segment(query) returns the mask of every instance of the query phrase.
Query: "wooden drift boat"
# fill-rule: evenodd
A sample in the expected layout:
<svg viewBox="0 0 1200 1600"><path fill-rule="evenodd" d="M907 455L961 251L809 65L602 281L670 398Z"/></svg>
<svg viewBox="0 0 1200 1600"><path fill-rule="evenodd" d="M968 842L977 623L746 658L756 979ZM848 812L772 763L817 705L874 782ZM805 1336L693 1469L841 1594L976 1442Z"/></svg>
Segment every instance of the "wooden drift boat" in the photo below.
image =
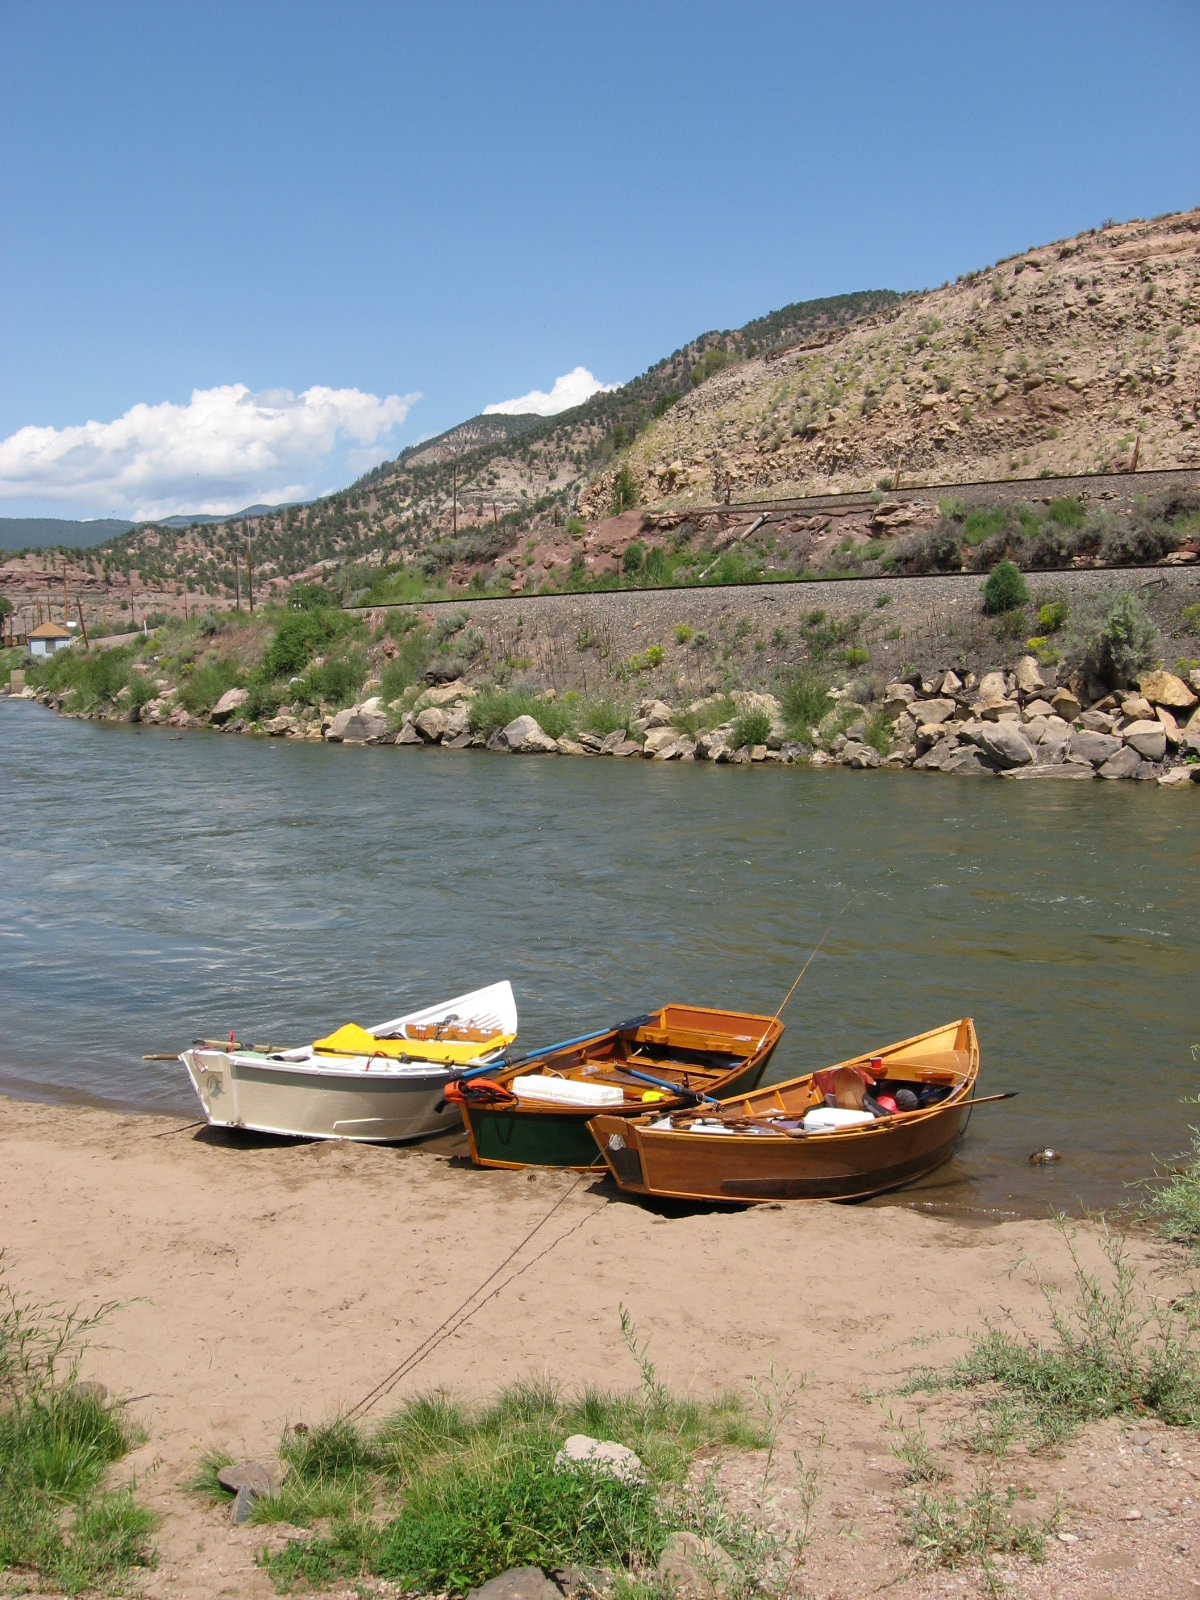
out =
<svg viewBox="0 0 1200 1600"><path fill-rule="evenodd" d="M739 1203L786 1200L855 1199L901 1187L934 1170L952 1155L957 1138L971 1112L966 1106L978 1074L980 1052L972 1020L964 1019L818 1072L708 1107L641 1115L632 1120L597 1114L588 1125L610 1171L621 1190L647 1196Z"/></svg>
<svg viewBox="0 0 1200 1600"><path fill-rule="evenodd" d="M200 1041L181 1055L210 1126L303 1137L374 1142L401 1142L421 1138L455 1125L458 1110L445 1107L444 1092L456 1071L501 1057L517 1034L517 1011L511 985L506 981L366 1029L350 1023L310 1045L285 1050Z"/></svg>
<svg viewBox="0 0 1200 1600"><path fill-rule="evenodd" d="M502 1071L458 1080L446 1096L461 1106L473 1163L490 1167L556 1166L583 1170L601 1165L587 1122L602 1109L615 1118L630 1118L653 1105L662 1110L680 1107L699 1097L743 1094L756 1087L784 1029L771 1017L697 1007L668 1005L613 1028L511 1061Z"/></svg>

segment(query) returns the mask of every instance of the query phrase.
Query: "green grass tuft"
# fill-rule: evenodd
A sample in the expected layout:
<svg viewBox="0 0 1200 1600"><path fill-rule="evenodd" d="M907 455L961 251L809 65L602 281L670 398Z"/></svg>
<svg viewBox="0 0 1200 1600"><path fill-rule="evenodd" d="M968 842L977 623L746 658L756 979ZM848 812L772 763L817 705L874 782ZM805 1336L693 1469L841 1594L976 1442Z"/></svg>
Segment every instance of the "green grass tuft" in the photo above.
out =
<svg viewBox="0 0 1200 1600"><path fill-rule="evenodd" d="M50 1311L19 1298L5 1277L0 1259L0 1571L14 1570L69 1594L109 1584L132 1568L154 1564L148 1542L153 1515L135 1502L131 1489L108 1493L101 1488L108 1467L130 1449L134 1436L120 1413L92 1394L76 1388L79 1361L89 1332L105 1312L87 1318ZM69 1532L64 1525L64 1511L74 1514Z"/></svg>

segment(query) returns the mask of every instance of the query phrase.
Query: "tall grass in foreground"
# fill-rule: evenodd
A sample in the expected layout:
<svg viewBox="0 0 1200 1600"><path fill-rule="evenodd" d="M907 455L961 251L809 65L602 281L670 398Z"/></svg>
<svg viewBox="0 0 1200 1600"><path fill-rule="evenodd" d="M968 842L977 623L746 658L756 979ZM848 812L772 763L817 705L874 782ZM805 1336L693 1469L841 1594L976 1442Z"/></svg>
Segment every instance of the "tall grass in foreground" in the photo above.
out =
<svg viewBox="0 0 1200 1600"><path fill-rule="evenodd" d="M290 1467L279 1499L262 1505L261 1517L307 1523L322 1515L334 1518L329 1535L287 1547L269 1560L272 1574L283 1587L370 1572L411 1589L461 1592L512 1566L582 1564L623 1568L655 1561L674 1523L663 1498L681 1485L693 1455L699 1447L759 1447L763 1440L742 1402L730 1394L705 1403L654 1393L589 1389L571 1396L546 1383L516 1383L482 1407L467 1406L441 1391L415 1397L372 1433L341 1419L284 1441L281 1452ZM589 1468L554 1471L554 1457L566 1438L575 1432L619 1441L635 1449L646 1467L645 1482L630 1483L593 1474ZM400 1513L382 1522L368 1514L377 1501Z"/></svg>
<svg viewBox="0 0 1200 1600"><path fill-rule="evenodd" d="M8 1281L0 1253L0 1570L23 1574L39 1585L51 1585L70 1595L108 1583L134 1567L153 1564L148 1543L152 1514L136 1504L130 1489L106 1493L101 1486L109 1465L122 1456L133 1442L126 1422L98 1397L77 1385L79 1362L87 1337L105 1310L90 1318L47 1310L19 1297Z"/></svg>

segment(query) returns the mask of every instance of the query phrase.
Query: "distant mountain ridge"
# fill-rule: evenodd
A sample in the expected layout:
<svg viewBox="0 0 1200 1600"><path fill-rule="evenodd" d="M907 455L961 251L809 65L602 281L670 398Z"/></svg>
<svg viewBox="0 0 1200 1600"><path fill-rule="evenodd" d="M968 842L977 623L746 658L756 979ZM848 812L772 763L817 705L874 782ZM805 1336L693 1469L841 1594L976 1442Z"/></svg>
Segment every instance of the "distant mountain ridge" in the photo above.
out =
<svg viewBox="0 0 1200 1600"><path fill-rule="evenodd" d="M113 518L80 520L45 517L13 518L0 516L0 549L16 550L54 548L91 549L143 526L154 526L176 529L221 524L287 511L291 506L308 504L302 501L276 505L256 504L237 512L225 514L198 513L177 515L163 519L134 521Z"/></svg>

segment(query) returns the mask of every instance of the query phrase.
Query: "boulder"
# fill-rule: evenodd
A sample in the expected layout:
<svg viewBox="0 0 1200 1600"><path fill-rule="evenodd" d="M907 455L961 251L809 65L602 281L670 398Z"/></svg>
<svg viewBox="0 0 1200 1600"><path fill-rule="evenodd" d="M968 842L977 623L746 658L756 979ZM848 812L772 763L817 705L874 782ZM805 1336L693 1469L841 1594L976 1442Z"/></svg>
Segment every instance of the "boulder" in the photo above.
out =
<svg viewBox="0 0 1200 1600"><path fill-rule="evenodd" d="M1143 720L1152 720L1155 715L1155 709L1143 695L1126 695L1122 702L1121 707L1122 715L1130 721Z"/></svg>
<svg viewBox="0 0 1200 1600"><path fill-rule="evenodd" d="M263 727L264 734L274 737L285 736L297 730L297 724L294 718L281 714L264 722Z"/></svg>
<svg viewBox="0 0 1200 1600"><path fill-rule="evenodd" d="M579 742L584 751L588 753L598 754L602 752L604 745L603 737L591 732L582 732L579 736Z"/></svg>
<svg viewBox="0 0 1200 1600"><path fill-rule="evenodd" d="M662 1587L668 1594L678 1593L700 1600L721 1600L736 1583L738 1569L728 1553L716 1540L704 1539L689 1530L674 1533L661 1552L658 1564L658 1577Z"/></svg>
<svg viewBox="0 0 1200 1600"><path fill-rule="evenodd" d="M662 700L657 699L644 704L641 710L641 715L644 720L644 726L646 730L653 730L670 727L674 713Z"/></svg>
<svg viewBox="0 0 1200 1600"><path fill-rule="evenodd" d="M1115 728L1115 718L1108 712L1094 707L1082 713L1078 720L1081 727L1088 731L1104 733L1112 733Z"/></svg>
<svg viewBox="0 0 1200 1600"><path fill-rule="evenodd" d="M217 1482L221 1487L234 1494L247 1487L260 1496L269 1496L277 1492L279 1485L271 1471L260 1462L253 1460L247 1462L223 1466L217 1470Z"/></svg>
<svg viewBox="0 0 1200 1600"><path fill-rule="evenodd" d="M1155 719L1163 726L1168 747L1173 749L1178 748L1181 740L1181 734L1177 722L1169 710L1157 706L1154 710ZM1199 711L1196 716L1200 716Z"/></svg>
<svg viewBox="0 0 1200 1600"><path fill-rule="evenodd" d="M912 703L916 696L916 692L912 685L903 682L893 681L886 686L884 696L884 711L897 716L902 708Z"/></svg>
<svg viewBox="0 0 1200 1600"><path fill-rule="evenodd" d="M1179 677L1168 671L1161 670L1144 674L1139 680L1139 687L1143 696L1154 705L1161 705L1173 710L1187 710L1197 705L1199 696Z"/></svg>
<svg viewBox="0 0 1200 1600"><path fill-rule="evenodd" d="M1166 755L1166 731L1162 724L1157 721L1140 720L1132 723L1122 729L1122 737L1126 746L1131 747L1140 756L1149 761L1161 761Z"/></svg>
<svg viewBox="0 0 1200 1600"><path fill-rule="evenodd" d="M1026 703L1021 712L1021 720L1025 722L1057 715L1053 704L1043 699L1039 698Z"/></svg>
<svg viewBox="0 0 1200 1600"><path fill-rule="evenodd" d="M419 745L425 742L415 727L411 714L406 714L395 740L396 745Z"/></svg>
<svg viewBox="0 0 1200 1600"><path fill-rule="evenodd" d="M1113 734L1086 729L1078 729L1073 733L1068 746L1068 753L1071 758L1088 762L1094 766L1098 766L1116 754L1123 746L1121 739Z"/></svg>
<svg viewBox="0 0 1200 1600"><path fill-rule="evenodd" d="M1051 698L1051 703L1056 713L1067 721L1072 723L1080 714L1081 708L1080 703L1076 696L1067 688L1059 688Z"/></svg>
<svg viewBox="0 0 1200 1600"><path fill-rule="evenodd" d="M945 674L942 682L940 692L943 697L949 697L959 694L963 689L963 682L952 669Z"/></svg>
<svg viewBox="0 0 1200 1600"><path fill-rule="evenodd" d="M467 1600L562 1600L562 1592L539 1566L528 1566L509 1571L488 1580L483 1584L468 1591Z"/></svg>
<svg viewBox="0 0 1200 1600"><path fill-rule="evenodd" d="M337 712L325 737L331 742L362 743L377 743L389 732L387 718L381 712L357 706Z"/></svg>
<svg viewBox="0 0 1200 1600"><path fill-rule="evenodd" d="M643 754L649 759L681 743L681 732L668 723L655 726L647 731L642 747ZM690 745L693 741L686 741Z"/></svg>
<svg viewBox="0 0 1200 1600"><path fill-rule="evenodd" d="M956 712L957 706L955 700L944 698L915 702L908 707L908 712L918 724L941 724L950 719Z"/></svg>
<svg viewBox="0 0 1200 1600"><path fill-rule="evenodd" d="M941 763L939 770L948 775L993 775L993 770L982 761L976 748L970 745L954 748Z"/></svg>
<svg viewBox="0 0 1200 1600"><path fill-rule="evenodd" d="M513 719L500 733L500 741L506 749L513 753L553 753L557 751L556 741L544 732L533 716L526 714Z"/></svg>
<svg viewBox="0 0 1200 1600"><path fill-rule="evenodd" d="M1029 654L1020 658L1015 669L1016 686L1021 695L1036 696L1046 689L1046 685L1035 658Z"/></svg>
<svg viewBox="0 0 1200 1600"><path fill-rule="evenodd" d="M1037 751L1037 762L1042 763L1057 764L1062 762L1065 758L1073 736L1073 729L1059 719L1048 723L1038 742Z"/></svg>
<svg viewBox="0 0 1200 1600"><path fill-rule="evenodd" d="M1111 780L1137 778L1148 771L1145 763L1133 747L1124 746L1097 768L1098 777Z"/></svg>
<svg viewBox="0 0 1200 1600"><path fill-rule="evenodd" d="M245 703L250 696L245 688L233 688L226 691L215 704L210 714L210 721L219 725L229 720Z"/></svg>
<svg viewBox="0 0 1200 1600"><path fill-rule="evenodd" d="M953 741L947 739L938 741L913 761L914 770L942 770L943 765L956 751L958 747Z"/></svg>
<svg viewBox="0 0 1200 1600"><path fill-rule="evenodd" d="M459 678L450 682L426 689L422 697L427 706L445 707L455 703L471 699L475 693L474 689L464 684Z"/></svg>
<svg viewBox="0 0 1200 1600"><path fill-rule="evenodd" d="M986 725L980 733L978 744L997 767L1004 769L1032 764L1035 759L1034 748L1025 737L1018 725L1008 720Z"/></svg>
<svg viewBox="0 0 1200 1600"><path fill-rule="evenodd" d="M1095 770L1087 763L1066 762L1055 764L1048 764L1040 761L1033 765L1006 770L1000 775L1004 778L1018 780L1051 779L1093 781L1096 775Z"/></svg>
<svg viewBox="0 0 1200 1600"><path fill-rule="evenodd" d="M617 1442L600 1440L585 1434L576 1434L568 1437L554 1458L554 1471L561 1472L586 1468L595 1475L612 1477L632 1486L645 1483L645 1471L642 1461L633 1450Z"/></svg>
<svg viewBox="0 0 1200 1600"><path fill-rule="evenodd" d="M1200 779L1200 767L1191 768L1191 767L1180 766L1171 769L1158 777L1157 782L1159 786L1175 787L1185 785L1192 781L1193 775Z"/></svg>
<svg viewBox="0 0 1200 1600"><path fill-rule="evenodd" d="M589 753L582 744L563 736L556 741L557 748L560 754L582 756Z"/></svg>
<svg viewBox="0 0 1200 1600"><path fill-rule="evenodd" d="M441 740L445 732L449 719L445 711L436 706L427 706L414 715L413 725L424 741L428 743L435 743Z"/></svg>
<svg viewBox="0 0 1200 1600"><path fill-rule="evenodd" d="M606 752L617 758L624 758L641 755L641 746L638 742L623 737Z"/></svg>
<svg viewBox="0 0 1200 1600"><path fill-rule="evenodd" d="M618 745L626 742L627 736L624 729L617 729L605 736L600 745L600 753L612 754Z"/></svg>
<svg viewBox="0 0 1200 1600"><path fill-rule="evenodd" d="M979 683L977 691L977 699L982 702L1007 699L1007 689L1004 674L998 671L992 671L984 675Z"/></svg>
<svg viewBox="0 0 1200 1600"><path fill-rule="evenodd" d="M882 758L874 748L863 743L847 741L840 753L840 757L844 764L857 769L877 768L882 765Z"/></svg>
<svg viewBox="0 0 1200 1600"><path fill-rule="evenodd" d="M971 710L983 720L995 723L1003 718L1015 719L1019 717L1019 703L1014 699L977 701Z"/></svg>

